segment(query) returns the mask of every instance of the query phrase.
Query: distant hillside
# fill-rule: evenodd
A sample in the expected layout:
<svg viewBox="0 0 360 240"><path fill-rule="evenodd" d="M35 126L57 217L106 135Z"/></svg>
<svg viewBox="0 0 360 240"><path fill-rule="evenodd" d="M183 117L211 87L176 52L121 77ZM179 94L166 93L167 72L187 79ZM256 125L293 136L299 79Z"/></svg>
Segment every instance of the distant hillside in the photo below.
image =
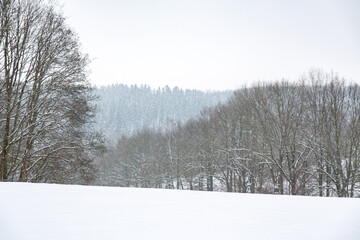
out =
<svg viewBox="0 0 360 240"><path fill-rule="evenodd" d="M198 115L203 108L217 105L219 102L224 102L232 95L232 91L212 92L204 92L196 90L183 90L176 87L172 89L166 87L156 90L151 89L148 85L138 87L135 85L130 87L125 85L120 84L104 87L96 88L95 92L100 98L96 103L98 106L98 112L95 125L96 129L100 131L113 143L123 135L129 135L133 133L144 126L157 129L162 129L169 125L169 123L179 121L183 122Z"/></svg>

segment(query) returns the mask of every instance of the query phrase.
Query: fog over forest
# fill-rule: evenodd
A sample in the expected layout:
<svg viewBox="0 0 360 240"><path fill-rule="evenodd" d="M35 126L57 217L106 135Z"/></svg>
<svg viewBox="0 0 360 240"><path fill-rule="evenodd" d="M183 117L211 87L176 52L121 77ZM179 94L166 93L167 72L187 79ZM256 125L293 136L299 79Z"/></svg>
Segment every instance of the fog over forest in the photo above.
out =
<svg viewBox="0 0 360 240"><path fill-rule="evenodd" d="M38 182L72 184L91 184L134 187L168 188L197 190L344 197L358 197L360 189L360 94L357 82L334 72L328 72L315 68L294 79L267 79L250 84L235 91L218 91L206 92L167 87L152 89L147 85L129 85L119 84L93 88L89 75L91 57L83 52L80 40L74 29L69 25L56 3L39 0L0 1L0 181ZM216 79L221 84L226 78Z"/></svg>
<svg viewBox="0 0 360 240"><path fill-rule="evenodd" d="M200 115L201 111L207 107L212 107L227 101L233 93L233 91L216 91L206 92L195 90L183 90L177 87L171 89L167 86L163 88L153 89L146 85L136 86L138 85L128 86L120 84L116 85L95 88L95 93L99 98L93 103L97 105L97 111L95 119L95 128L103 134L113 144L124 135L128 136L145 127L157 130L165 130L171 127L175 123L179 122L184 123L185 121Z"/></svg>
<svg viewBox="0 0 360 240"><path fill-rule="evenodd" d="M336 73L327 73L314 69L295 82L283 81L256 84L250 87L237 90L226 102L202 109L201 114L181 122L172 121L165 129L146 127L120 138L115 146L110 149L99 162L100 170L99 184L132 187L166 188L249 193L264 193L319 196L359 197L360 149L360 90L358 84L350 84Z"/></svg>

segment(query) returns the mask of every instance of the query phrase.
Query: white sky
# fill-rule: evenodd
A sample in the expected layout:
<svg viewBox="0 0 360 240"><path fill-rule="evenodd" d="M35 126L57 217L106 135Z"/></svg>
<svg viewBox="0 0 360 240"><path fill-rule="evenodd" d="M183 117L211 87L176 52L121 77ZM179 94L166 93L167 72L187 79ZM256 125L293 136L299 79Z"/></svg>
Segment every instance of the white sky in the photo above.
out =
<svg viewBox="0 0 360 240"><path fill-rule="evenodd" d="M283 78L295 79L313 67L336 72L352 81L360 82L360 0L270 0L220 0L216 1L206 0L148 0L60 0L64 14L68 19L68 24L78 33L84 52L89 54L92 60L90 78L92 83L98 85L107 85L115 83L132 84L147 84L154 88L167 85L193 89L212 90L234 89L261 80L273 80Z"/></svg>

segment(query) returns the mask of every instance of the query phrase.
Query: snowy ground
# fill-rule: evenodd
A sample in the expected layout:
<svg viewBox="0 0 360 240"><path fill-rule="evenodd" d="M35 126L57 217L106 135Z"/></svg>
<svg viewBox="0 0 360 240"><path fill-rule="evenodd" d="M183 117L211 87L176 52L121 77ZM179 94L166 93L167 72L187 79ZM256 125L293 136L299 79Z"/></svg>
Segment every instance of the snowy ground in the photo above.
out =
<svg viewBox="0 0 360 240"><path fill-rule="evenodd" d="M58 240L75 240L134 239L139 240L184 239L204 239L208 240L235 239L300 239L304 240L360 239L360 199L350 199L261 195L165 190L121 188L73 186L44 184L14 183L0 183L0 239L9 240Z"/></svg>

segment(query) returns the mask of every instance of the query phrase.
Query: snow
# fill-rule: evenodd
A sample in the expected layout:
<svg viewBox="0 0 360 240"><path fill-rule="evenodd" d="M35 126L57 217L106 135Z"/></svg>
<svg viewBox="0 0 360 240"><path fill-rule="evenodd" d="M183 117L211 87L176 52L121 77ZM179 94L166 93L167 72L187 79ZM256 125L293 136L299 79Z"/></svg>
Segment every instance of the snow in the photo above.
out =
<svg viewBox="0 0 360 240"><path fill-rule="evenodd" d="M45 184L17 183L0 183L0 238L8 240L34 240L44 239L48 240L113 239L159 240L164 239L204 239L208 240L231 239L315 239L319 240L344 239L360 239L360 199L349 199L251 194L145 189Z"/></svg>

